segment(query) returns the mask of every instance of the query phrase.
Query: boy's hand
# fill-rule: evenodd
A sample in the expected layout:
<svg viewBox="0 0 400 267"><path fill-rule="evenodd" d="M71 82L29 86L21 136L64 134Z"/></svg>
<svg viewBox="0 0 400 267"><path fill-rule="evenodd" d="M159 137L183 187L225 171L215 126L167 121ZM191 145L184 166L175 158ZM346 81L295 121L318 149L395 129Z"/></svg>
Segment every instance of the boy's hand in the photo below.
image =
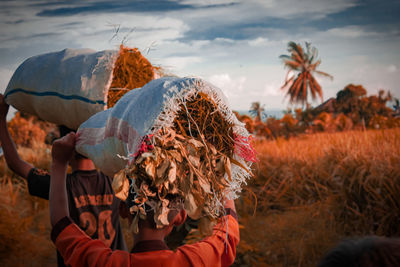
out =
<svg viewBox="0 0 400 267"><path fill-rule="evenodd" d="M52 153L53 163L66 164L67 164L73 155L75 146L75 133L72 132L61 138L54 141L52 148Z"/></svg>
<svg viewBox="0 0 400 267"><path fill-rule="evenodd" d="M232 210L236 212L235 204L233 200L231 200L225 199L224 207L226 208L230 208Z"/></svg>
<svg viewBox="0 0 400 267"><path fill-rule="evenodd" d="M3 94L0 94L0 118L6 118L9 108L9 106L5 101Z"/></svg>

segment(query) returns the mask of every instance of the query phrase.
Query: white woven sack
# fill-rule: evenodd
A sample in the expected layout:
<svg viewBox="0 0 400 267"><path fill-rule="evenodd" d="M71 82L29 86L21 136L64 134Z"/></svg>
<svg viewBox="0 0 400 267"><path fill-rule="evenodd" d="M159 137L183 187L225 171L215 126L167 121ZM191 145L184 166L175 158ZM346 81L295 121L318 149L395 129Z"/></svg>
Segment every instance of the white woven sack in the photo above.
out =
<svg viewBox="0 0 400 267"><path fill-rule="evenodd" d="M172 127L176 115L181 109L181 104L185 104L187 100L201 92L207 94L218 107L224 118L234 124L233 130L234 134L246 138L250 137L243 124L236 117L228 106L225 96L219 89L199 78L188 78L164 77L150 82L143 87L126 93L116 104L113 108L97 113L81 125L77 133L76 150L91 159L99 169L111 177L129 164L138 150L145 136L156 132L163 127ZM236 165L232 165L231 197L235 197L243 182L249 177L250 173L245 169ZM234 158L249 169L250 163L240 153L236 153L236 148ZM237 145L250 145L246 142Z"/></svg>
<svg viewBox="0 0 400 267"><path fill-rule="evenodd" d="M108 90L112 80L112 73L114 64L118 56L118 50L95 51L90 49L66 49L61 51L35 56L28 59L21 64L15 72L11 79L5 92L6 102L20 111L26 112L35 115L44 120L60 125L64 125L72 129L77 129L81 123L97 112L104 110L106 106Z"/></svg>

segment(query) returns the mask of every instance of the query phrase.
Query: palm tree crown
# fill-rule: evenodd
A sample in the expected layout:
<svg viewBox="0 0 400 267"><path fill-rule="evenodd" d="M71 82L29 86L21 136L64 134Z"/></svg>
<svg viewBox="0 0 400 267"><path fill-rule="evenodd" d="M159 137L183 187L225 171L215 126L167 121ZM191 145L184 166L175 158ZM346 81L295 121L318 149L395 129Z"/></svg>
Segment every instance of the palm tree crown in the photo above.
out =
<svg viewBox="0 0 400 267"><path fill-rule="evenodd" d="M261 121L263 112L265 111L265 105L261 105L260 102L253 102L249 111L251 115L252 115L256 117L256 120Z"/></svg>
<svg viewBox="0 0 400 267"><path fill-rule="evenodd" d="M304 106L307 104L308 90L310 91L312 100L315 100L317 95L323 102L323 95L321 87L313 76L314 72L315 73L328 77L332 79L333 77L327 73L317 70L317 67L320 65L321 61L318 57L318 50L314 47L312 47L310 43L306 42L306 48L305 52L301 45L291 41L288 44L288 51L291 55L282 55L279 57L283 60L285 67L289 68L284 85L280 88L287 91L285 95L290 96L290 103L300 103ZM288 77L291 72L296 72L293 76Z"/></svg>

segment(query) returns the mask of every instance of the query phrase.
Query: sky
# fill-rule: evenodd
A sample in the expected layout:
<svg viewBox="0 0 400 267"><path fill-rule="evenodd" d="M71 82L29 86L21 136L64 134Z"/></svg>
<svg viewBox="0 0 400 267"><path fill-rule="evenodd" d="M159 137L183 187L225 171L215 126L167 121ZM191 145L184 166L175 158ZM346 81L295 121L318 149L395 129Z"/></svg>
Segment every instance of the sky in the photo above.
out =
<svg viewBox="0 0 400 267"><path fill-rule="evenodd" d="M325 101L350 83L363 85L369 94L375 94L379 89L390 90L395 97L400 97L400 0L204 0L138 0L130 1L94 0L82 1L18 0L8 1L0 0L0 93L4 91L15 69L28 57L69 48L89 48L97 50L117 49L121 43L131 47L137 47L154 65L161 66L169 72L179 76L195 76L203 78L220 88L226 95L232 108L236 110L248 110L253 102L264 104L266 109L286 109L289 105L284 93L280 88L284 81L287 72L279 56L287 53L287 42L292 41L303 44L309 42L318 49L322 62L319 69L332 75L334 79L315 76L322 87ZM321 102L315 101L313 107Z"/></svg>

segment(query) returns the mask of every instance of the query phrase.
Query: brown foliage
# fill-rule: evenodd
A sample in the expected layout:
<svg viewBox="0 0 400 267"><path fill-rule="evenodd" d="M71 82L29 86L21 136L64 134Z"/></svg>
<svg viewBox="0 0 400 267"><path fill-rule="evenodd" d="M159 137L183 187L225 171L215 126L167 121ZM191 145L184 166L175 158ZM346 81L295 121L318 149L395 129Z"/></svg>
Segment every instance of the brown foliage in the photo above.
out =
<svg viewBox="0 0 400 267"><path fill-rule="evenodd" d="M220 111L215 112L213 111L218 110L216 103L214 103L210 97L203 93L199 93L195 98L186 102L186 107L182 106L174 121L174 127L178 133L184 136L191 136L200 139L204 138L208 142L214 145L217 150L218 151L228 156L232 156L234 147L233 132L233 125L224 119ZM190 116L186 115L190 113Z"/></svg>
<svg viewBox="0 0 400 267"><path fill-rule="evenodd" d="M115 65L113 71L113 78L108 95L108 99L107 102L108 108L113 107L118 100L127 92L130 90L144 86L146 84L154 78L156 67L153 67L151 63L143 56L137 48L131 48L125 47L121 45L118 59L116 60Z"/></svg>
<svg viewBox="0 0 400 267"><path fill-rule="evenodd" d="M336 98L332 98L314 109L309 105L304 109L295 109L294 112L290 109L286 111L283 117L279 119L272 117L267 118L264 122L257 117L254 119L249 116L237 114L238 119L244 123L249 132L262 138L273 139L281 136L288 138L299 135L320 132L333 132L349 130L372 129L384 129L400 127L400 118L397 114L397 105L394 106L395 111L387 106L387 102L393 99L389 91L380 90L377 95L366 96L366 90L360 85L349 84L342 90L338 92Z"/></svg>
<svg viewBox="0 0 400 267"><path fill-rule="evenodd" d="M35 116L18 112L17 111L14 117L8 124L8 129L14 141L17 145L28 146L26 147L32 146L35 142L40 143L44 143L49 136L58 134L58 130L57 130L55 125L41 120Z"/></svg>
<svg viewBox="0 0 400 267"><path fill-rule="evenodd" d="M135 191L137 195L134 201L136 205L131 208L131 213L144 218L148 215L143 208L144 202L154 208L154 221L159 228L169 224L167 216L171 204L184 201L184 206L189 216L193 219L200 219L199 227L203 225L203 233L211 232L210 223L222 215L221 203L226 189L229 185L225 178L226 173L231 180L231 162L236 162L233 158L234 145L233 124L227 121L220 112L216 103L207 95L203 93L199 93L181 105L171 128L162 128L146 139L128 170L123 170L114 177L113 187L117 194L121 192L127 192L122 194L123 198L127 197L129 188L126 176L134 178ZM134 220L133 225L137 224L138 220ZM138 232L138 226L133 227Z"/></svg>

